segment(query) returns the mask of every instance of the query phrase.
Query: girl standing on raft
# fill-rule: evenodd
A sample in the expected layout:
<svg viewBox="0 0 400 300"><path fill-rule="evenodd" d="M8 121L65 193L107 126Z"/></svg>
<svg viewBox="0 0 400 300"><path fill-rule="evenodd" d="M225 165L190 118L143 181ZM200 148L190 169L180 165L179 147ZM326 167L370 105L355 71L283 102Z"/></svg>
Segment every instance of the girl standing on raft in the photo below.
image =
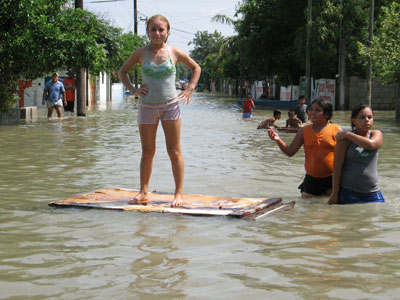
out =
<svg viewBox="0 0 400 300"><path fill-rule="evenodd" d="M175 195L171 206L183 206L184 161L181 153L180 140L181 118L179 103L188 105L200 76L201 70L198 64L183 51L166 43L170 32L170 23L163 15L155 15L148 19L146 26L146 32L151 42L150 45L135 50L119 70L119 76L126 88L135 96L139 96L138 121L142 147L142 154L140 168L140 191L128 204L145 203L148 199L148 190L154 156L156 148L156 135L160 119L165 135L167 151L170 158L175 184ZM175 87L176 63L181 62L193 72L187 88L177 96ZM142 86L135 90L128 76L128 72L138 63L142 66Z"/></svg>
<svg viewBox="0 0 400 300"><path fill-rule="evenodd" d="M281 151L290 157L297 153L297 152L304 143L305 163L306 174L303 182L299 187L303 198L307 197L324 195L329 196L331 192L332 184L332 178L334 158L334 148L336 144L336 134L342 130L338 125L330 123L333 109L331 104L324 100L315 100L311 105L308 115L312 124L300 128L290 145L288 145L280 139L279 135L272 129L268 129L268 134L271 139L276 141Z"/></svg>
<svg viewBox="0 0 400 300"><path fill-rule="evenodd" d="M377 184L378 180L377 164L378 160L378 149L383 145L383 136L381 131L377 130L372 130L373 122L373 112L369 106L363 104L359 104L353 108L351 118L352 132L344 132L337 134L338 141L335 152L333 179L333 190L328 202L330 204L348 204L361 203L384 202L384 199Z"/></svg>

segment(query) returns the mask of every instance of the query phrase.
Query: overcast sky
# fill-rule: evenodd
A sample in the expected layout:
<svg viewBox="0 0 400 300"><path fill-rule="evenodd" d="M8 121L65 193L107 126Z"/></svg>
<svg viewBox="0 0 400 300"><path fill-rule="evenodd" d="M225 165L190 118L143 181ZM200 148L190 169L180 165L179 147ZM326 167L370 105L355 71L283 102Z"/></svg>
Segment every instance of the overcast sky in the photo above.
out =
<svg viewBox="0 0 400 300"><path fill-rule="evenodd" d="M218 14L223 14L233 18L240 0L137 0L138 18L138 35L145 35L145 21L139 20L157 14L161 14L168 18L171 25L171 34L168 40L170 44L188 52L194 47L186 45L193 40L195 32L207 30L209 32L219 31L225 36L230 36L234 34L233 26L210 21L212 17ZM120 0L113 2L108 2L100 3L101 0L84 0L84 9L88 10L102 16L111 21L111 25L122 28L126 32L133 31L133 0Z"/></svg>

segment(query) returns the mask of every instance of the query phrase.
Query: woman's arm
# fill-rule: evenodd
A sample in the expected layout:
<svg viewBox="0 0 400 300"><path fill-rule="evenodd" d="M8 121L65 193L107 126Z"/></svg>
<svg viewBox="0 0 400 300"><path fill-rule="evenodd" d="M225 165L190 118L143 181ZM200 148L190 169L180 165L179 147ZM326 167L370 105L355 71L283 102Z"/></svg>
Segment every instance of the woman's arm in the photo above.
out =
<svg viewBox="0 0 400 300"><path fill-rule="evenodd" d="M276 141L281 151L290 157L297 153L298 149L303 145L304 139L304 132L303 128L300 128L295 137L289 146L284 142L282 141L280 137L274 130L270 129L268 130L268 134L271 139Z"/></svg>
<svg viewBox="0 0 400 300"><path fill-rule="evenodd" d="M181 102L182 104L187 103L188 105L191 98L201 74L201 69L199 65L187 54L183 51L177 48L173 47L171 47L176 58L176 63L180 62L181 63L182 63L192 71L192 76L187 88L178 95L178 97L182 99Z"/></svg>
<svg viewBox="0 0 400 300"><path fill-rule="evenodd" d="M340 184L342 172L342 168L346 153L348 147L350 143L348 140L341 140L337 142L337 143L334 150L334 161L332 181L332 191L328 201L328 204L333 205L331 204L336 204L338 203L338 199L340 188Z"/></svg>
<svg viewBox="0 0 400 300"><path fill-rule="evenodd" d="M144 55L145 48L141 48L136 50L135 50L125 62L119 70L118 74L120 79L126 88L135 96L144 96L148 93L148 89L143 87L136 89L133 86L129 78L128 74L131 69L138 63L142 63Z"/></svg>
<svg viewBox="0 0 400 300"><path fill-rule="evenodd" d="M337 139L340 140L346 139L368 150L373 150L377 149L381 147L383 143L383 136L381 131L379 130L372 130L371 134L371 138L361 136L356 134L352 132L346 132L342 131L337 134Z"/></svg>

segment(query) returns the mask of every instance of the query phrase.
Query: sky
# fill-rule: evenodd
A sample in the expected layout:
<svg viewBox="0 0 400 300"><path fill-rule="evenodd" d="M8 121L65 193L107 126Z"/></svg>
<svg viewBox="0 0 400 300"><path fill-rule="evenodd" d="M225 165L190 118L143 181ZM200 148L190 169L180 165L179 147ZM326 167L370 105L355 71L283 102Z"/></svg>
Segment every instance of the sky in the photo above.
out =
<svg viewBox="0 0 400 300"><path fill-rule="evenodd" d="M138 20L138 35L145 35L145 18L157 14L162 14L169 20L171 27L171 33L167 41L172 45L183 50L188 53L193 47L193 45L188 46L187 44L192 41L197 31L207 31L212 33L216 30L220 32L223 36L230 36L235 34L232 26L211 21L212 17L218 14L222 14L235 19L234 15L240 0L137 0ZM107 0L112 2L99 2L105 0L84 0L84 9L95 13L110 21L111 25L122 28L124 32L133 31L133 0Z"/></svg>

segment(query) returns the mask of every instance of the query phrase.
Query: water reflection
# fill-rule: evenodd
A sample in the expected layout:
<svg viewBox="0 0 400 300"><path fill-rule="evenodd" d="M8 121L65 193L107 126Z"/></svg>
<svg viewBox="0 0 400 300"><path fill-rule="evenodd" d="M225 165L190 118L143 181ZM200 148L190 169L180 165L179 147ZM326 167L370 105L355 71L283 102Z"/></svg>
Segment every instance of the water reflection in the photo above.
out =
<svg viewBox="0 0 400 300"><path fill-rule="evenodd" d="M131 272L134 276L133 280L130 287L132 294L136 293L141 297L159 297L166 299L175 297L184 299L185 297L182 287L188 276L185 270L188 259L182 258L175 258L171 257L171 253L178 250L173 240L187 227L182 224L177 224L175 228L166 228L155 222L150 223L146 220L140 220L138 229L134 234L134 240L141 240L136 249L142 253L140 257L134 260L131 264Z"/></svg>
<svg viewBox="0 0 400 300"><path fill-rule="evenodd" d="M398 176L400 149L400 129L394 122L394 112L375 112L375 127L384 131L384 144L380 152L379 166L380 186L387 203L328 207L326 198L300 199L297 187L304 176L304 155L301 150L292 158L285 157L268 137L265 130L256 130L257 123L273 114L271 110L255 109L253 121L244 121L234 99L197 94L189 106L182 107L182 149L185 161L184 192L226 196L259 197L282 197L287 201L296 200L297 204L292 211L252 222L222 218L201 218L152 214L48 208L48 202L108 187L137 188L141 149L136 118L137 100L131 99L88 110L86 118L67 117L63 121L39 119L35 122L0 128L0 298L63 299L119 299L152 298L154 294L165 298L200 299L249 299L350 299L395 299L400 292L397 281L399 274L400 183ZM163 134L160 129L157 135L157 148L150 188L173 193L174 186ZM348 129L350 112L335 112L333 120ZM284 141L291 141L294 135L282 134Z"/></svg>

